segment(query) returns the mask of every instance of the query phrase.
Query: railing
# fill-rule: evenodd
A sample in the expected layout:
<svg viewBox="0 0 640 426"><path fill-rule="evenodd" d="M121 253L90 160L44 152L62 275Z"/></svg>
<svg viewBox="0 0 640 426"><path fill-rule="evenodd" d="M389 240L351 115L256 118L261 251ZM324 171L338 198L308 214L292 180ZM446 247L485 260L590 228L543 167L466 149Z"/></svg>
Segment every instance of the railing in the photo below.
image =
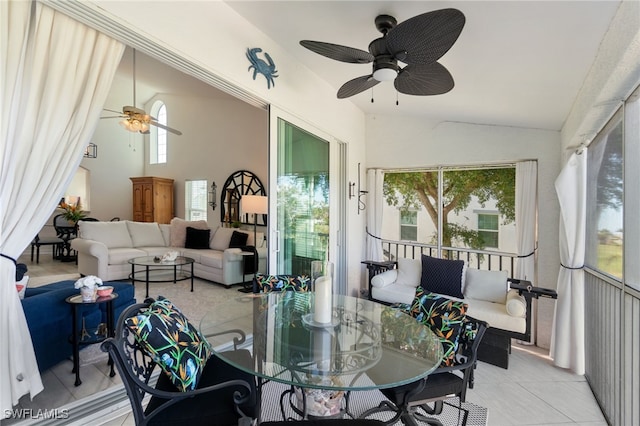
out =
<svg viewBox="0 0 640 426"><path fill-rule="evenodd" d="M463 260L467 261L468 266L485 270L504 270L508 272L509 276L513 276L515 265L515 260L519 257L515 253L452 247L442 247L440 255L436 246L428 244L406 241L398 241L381 239L385 260L393 261L400 257L418 259L424 254L429 256L445 258L455 260Z"/></svg>

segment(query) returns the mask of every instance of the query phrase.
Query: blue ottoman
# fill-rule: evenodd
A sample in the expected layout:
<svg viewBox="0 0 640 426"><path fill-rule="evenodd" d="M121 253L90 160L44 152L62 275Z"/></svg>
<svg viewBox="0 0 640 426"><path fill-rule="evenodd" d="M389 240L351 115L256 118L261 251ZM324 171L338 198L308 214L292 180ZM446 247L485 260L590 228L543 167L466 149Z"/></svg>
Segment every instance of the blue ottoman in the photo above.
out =
<svg viewBox="0 0 640 426"><path fill-rule="evenodd" d="M72 346L69 341L72 331L72 315L71 306L65 302L65 298L79 293L79 290L74 288L75 280L67 280L33 288L27 288L22 304L30 333L39 369L42 372L72 356ZM114 312L116 320L126 307L135 303L134 288L129 282L107 282L103 284L113 286L118 297L114 302ZM83 318L87 329L96 328L101 323L106 323L106 313L104 304L95 305L89 304L82 307L78 320L81 323ZM78 324L78 329L82 328L82 324Z"/></svg>

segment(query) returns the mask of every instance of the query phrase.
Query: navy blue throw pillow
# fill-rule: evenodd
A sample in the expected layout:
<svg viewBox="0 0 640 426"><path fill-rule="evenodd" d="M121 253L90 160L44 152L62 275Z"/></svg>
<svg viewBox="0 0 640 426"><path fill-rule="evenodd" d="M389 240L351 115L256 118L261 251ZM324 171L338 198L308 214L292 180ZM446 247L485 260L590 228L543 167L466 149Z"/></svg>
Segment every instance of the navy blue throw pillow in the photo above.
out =
<svg viewBox="0 0 640 426"><path fill-rule="evenodd" d="M241 248L246 245L248 238L248 234L243 232L235 231L233 231L231 239L230 238L229 248Z"/></svg>
<svg viewBox="0 0 640 426"><path fill-rule="evenodd" d="M462 291L462 275L464 271L464 261L460 260L455 260L441 259L428 256L422 254L422 270L421 285L424 291L459 298L464 298Z"/></svg>
<svg viewBox="0 0 640 426"><path fill-rule="evenodd" d="M198 249L209 249L210 229L198 229L191 227L186 227L186 233L185 248Z"/></svg>

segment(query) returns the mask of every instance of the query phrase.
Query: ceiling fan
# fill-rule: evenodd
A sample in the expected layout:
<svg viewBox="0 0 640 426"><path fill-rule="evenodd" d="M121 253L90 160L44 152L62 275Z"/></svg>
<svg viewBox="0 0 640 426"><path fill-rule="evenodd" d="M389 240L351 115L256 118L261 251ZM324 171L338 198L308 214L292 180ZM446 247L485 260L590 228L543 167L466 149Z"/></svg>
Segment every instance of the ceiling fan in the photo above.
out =
<svg viewBox="0 0 640 426"><path fill-rule="evenodd" d="M429 12L415 16L399 24L394 17L387 15L378 15L375 20L376 28L384 35L370 43L367 51L335 44L308 40L299 41L301 45L314 52L332 59L349 63L363 64L373 62L372 74L359 77L347 82L338 90L337 97L342 99L355 95L376 85L380 82L394 80L394 86L398 92L411 95L436 95L446 93L454 87L453 78L446 68L437 61L451 48L458 38L465 24L465 15L457 9L448 8ZM400 62L408 65L401 68Z"/></svg>
<svg viewBox="0 0 640 426"><path fill-rule="evenodd" d="M142 109L136 107L136 52L134 48L133 53L133 102L134 106L123 106L122 112L104 108L105 111L119 114L115 116L101 117L102 118L122 118L120 124L127 130L133 132L137 132L148 135L150 126L152 125L177 135L182 135L182 132L162 124L158 123L157 119L148 114Z"/></svg>

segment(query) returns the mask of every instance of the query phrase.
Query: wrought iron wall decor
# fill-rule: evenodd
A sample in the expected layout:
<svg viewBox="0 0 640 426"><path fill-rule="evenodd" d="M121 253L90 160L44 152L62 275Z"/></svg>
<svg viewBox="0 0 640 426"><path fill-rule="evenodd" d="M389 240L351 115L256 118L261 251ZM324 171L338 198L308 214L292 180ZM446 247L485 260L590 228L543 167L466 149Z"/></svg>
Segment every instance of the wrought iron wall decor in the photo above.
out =
<svg viewBox="0 0 640 426"><path fill-rule="evenodd" d="M246 170L240 170L231 174L226 180L221 192L220 213L221 222L229 224L236 222L249 225L255 224L250 218L248 214L242 214L240 210L240 202L243 195L267 195L263 185L258 176L251 172ZM267 214L262 214L256 216L256 226L267 226Z"/></svg>

